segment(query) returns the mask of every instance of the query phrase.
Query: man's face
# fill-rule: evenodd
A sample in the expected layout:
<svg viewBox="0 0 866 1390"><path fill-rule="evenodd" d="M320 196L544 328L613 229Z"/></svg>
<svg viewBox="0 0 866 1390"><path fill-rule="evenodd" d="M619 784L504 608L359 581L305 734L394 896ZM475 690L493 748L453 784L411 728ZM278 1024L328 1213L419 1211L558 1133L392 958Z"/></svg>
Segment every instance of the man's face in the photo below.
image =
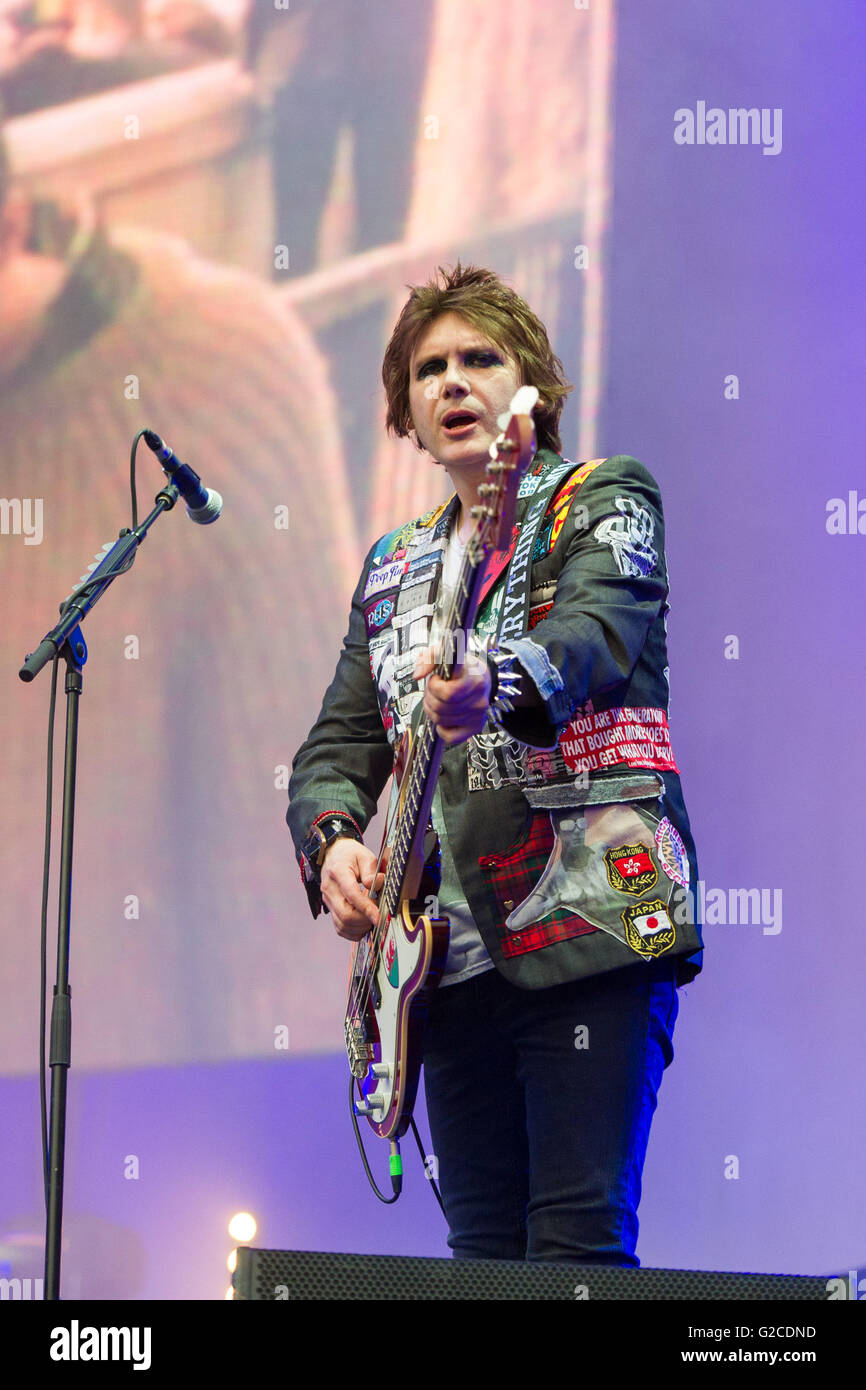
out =
<svg viewBox="0 0 866 1390"><path fill-rule="evenodd" d="M493 344L484 333L457 314L450 311L434 320L420 337L411 358L409 396L411 414L419 441L445 469L476 468L489 462L489 446L501 432L496 419L507 410L514 393L522 383L516 359Z"/></svg>

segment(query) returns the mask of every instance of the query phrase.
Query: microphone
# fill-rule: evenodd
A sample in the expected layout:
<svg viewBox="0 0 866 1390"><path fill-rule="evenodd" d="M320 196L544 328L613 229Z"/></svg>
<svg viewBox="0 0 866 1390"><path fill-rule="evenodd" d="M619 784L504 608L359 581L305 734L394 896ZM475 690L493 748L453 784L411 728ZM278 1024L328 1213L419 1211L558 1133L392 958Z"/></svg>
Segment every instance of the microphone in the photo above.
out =
<svg viewBox="0 0 866 1390"><path fill-rule="evenodd" d="M144 429L143 434L146 444L157 456L166 474L178 489L186 504L189 517L198 524L210 524L218 518L222 511L223 499L219 493L203 485L198 474L180 461L155 431Z"/></svg>

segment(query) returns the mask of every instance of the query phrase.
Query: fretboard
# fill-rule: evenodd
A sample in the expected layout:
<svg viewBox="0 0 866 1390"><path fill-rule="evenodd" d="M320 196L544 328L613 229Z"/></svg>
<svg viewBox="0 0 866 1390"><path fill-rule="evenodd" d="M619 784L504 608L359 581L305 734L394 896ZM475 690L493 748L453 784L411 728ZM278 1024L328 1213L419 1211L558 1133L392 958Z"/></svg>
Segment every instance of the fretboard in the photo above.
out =
<svg viewBox="0 0 866 1390"><path fill-rule="evenodd" d="M400 903L409 867L421 852L444 746L426 715L422 713L416 729L411 755L405 772L397 823L381 897L389 915L395 915ZM476 615L484 568L485 550L476 531L470 538L442 625L438 628L443 654L435 669L436 674L446 681L459 672L465 656L467 639Z"/></svg>

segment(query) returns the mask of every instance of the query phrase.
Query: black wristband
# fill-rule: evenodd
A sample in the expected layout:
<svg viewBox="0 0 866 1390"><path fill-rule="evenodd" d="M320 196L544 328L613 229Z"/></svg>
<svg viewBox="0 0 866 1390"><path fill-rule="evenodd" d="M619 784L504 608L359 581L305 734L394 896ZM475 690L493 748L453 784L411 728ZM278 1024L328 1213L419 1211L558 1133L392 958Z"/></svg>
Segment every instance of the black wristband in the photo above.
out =
<svg viewBox="0 0 866 1390"><path fill-rule="evenodd" d="M363 843L363 837L355 821L348 815L337 812L327 812L316 819L311 828L311 834L301 847L301 854L306 878L319 883L322 864L326 850L336 838L349 837Z"/></svg>

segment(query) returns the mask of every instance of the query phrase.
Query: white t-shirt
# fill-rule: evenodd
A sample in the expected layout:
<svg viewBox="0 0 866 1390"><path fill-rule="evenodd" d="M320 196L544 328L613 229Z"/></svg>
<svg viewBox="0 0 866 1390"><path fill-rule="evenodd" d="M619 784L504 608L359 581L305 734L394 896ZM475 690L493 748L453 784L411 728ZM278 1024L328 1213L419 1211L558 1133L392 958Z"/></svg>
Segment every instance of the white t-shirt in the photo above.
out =
<svg viewBox="0 0 866 1390"><path fill-rule="evenodd" d="M441 804L440 790L437 783L431 810L433 825L440 839L442 879L438 897L441 913L450 919L449 947L440 987L460 982L486 970L495 968L472 916L447 841ZM442 611L446 610L455 587L466 550L466 542L460 542L456 523L445 546L438 608Z"/></svg>

